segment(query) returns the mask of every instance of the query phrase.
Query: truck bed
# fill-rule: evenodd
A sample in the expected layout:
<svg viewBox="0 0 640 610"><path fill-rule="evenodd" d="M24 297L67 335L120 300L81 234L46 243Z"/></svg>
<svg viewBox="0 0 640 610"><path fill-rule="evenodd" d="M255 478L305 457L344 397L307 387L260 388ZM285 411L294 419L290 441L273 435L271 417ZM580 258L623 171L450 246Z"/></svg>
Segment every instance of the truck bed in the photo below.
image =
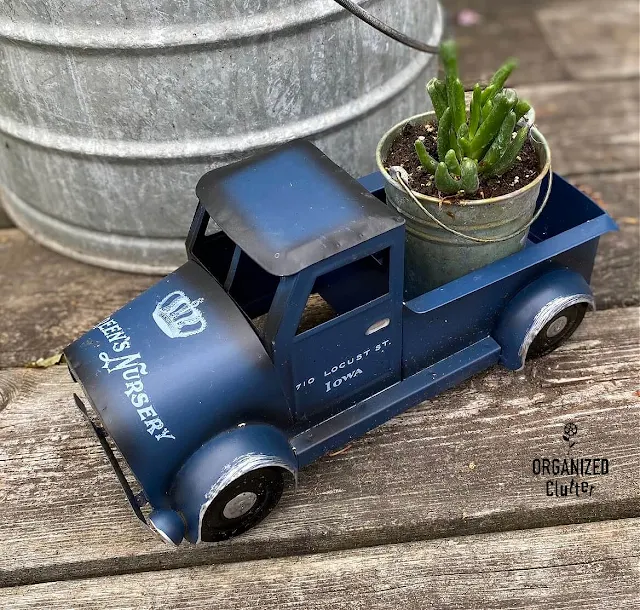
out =
<svg viewBox="0 0 640 610"><path fill-rule="evenodd" d="M490 335L505 304L524 286L546 272L556 268L569 268L579 273L590 282L599 236L617 227L609 215L587 196L555 173L551 195L546 207L531 228L525 249L405 302L403 312L403 379ZM361 179L361 183L384 202L384 178L377 172ZM425 351L424 333L429 333L429 348ZM546 193L547 180L542 183L541 194Z"/></svg>

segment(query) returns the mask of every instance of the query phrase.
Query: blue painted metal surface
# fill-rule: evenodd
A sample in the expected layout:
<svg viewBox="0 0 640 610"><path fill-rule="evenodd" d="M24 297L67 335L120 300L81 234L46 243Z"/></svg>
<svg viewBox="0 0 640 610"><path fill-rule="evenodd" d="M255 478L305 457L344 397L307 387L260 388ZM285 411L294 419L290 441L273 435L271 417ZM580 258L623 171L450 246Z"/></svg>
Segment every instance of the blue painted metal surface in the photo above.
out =
<svg viewBox="0 0 640 610"><path fill-rule="evenodd" d="M284 147L208 172L198 182L196 193L201 203L218 225L235 243L264 269L275 275L291 275L333 255L367 241L405 223L401 217L378 200L308 141L298 140Z"/></svg>
<svg viewBox="0 0 640 610"><path fill-rule="evenodd" d="M473 375L497 363L500 355L500 346L489 336L411 376L381 392L300 433L291 439L301 467L314 461L329 451L347 444L351 441L403 411L452 387Z"/></svg>
<svg viewBox="0 0 640 610"><path fill-rule="evenodd" d="M527 246L519 252L404 303L403 298L404 224L385 211L381 176L374 174L361 179L361 187L311 146L295 144L260 157L255 168L248 162L200 182L199 195L208 202L198 206L186 245L190 261L65 349L70 369L100 419L98 437L111 436L154 509L148 520L167 542L200 541L203 516L215 507L218 515L238 513L239 508L256 505L259 494L242 487L224 510L215 504L254 470L296 473L299 468L389 419L403 410L454 385L499 361L509 368L519 368L532 334L561 303L590 298L589 283L599 236L617 227L591 199L557 176L550 201L531 231ZM285 195L293 172L319 189L305 202L298 182L289 200ZM330 319L304 320L309 297L322 304ZM206 231L211 211L234 236ZM137 501L112 455L112 463L135 510L141 516ZM287 252L286 264L263 264L272 253ZM263 208L255 206L261 180L268 181ZM254 171L263 177L249 189L246 179ZM225 185L214 197L207 189ZM314 202L321 204L319 216L313 212ZM367 229L369 213L376 219Z"/></svg>
<svg viewBox="0 0 640 610"><path fill-rule="evenodd" d="M67 348L65 353L69 366L98 415L154 507L168 506L167 490L186 459L201 445L221 431L246 421L268 422L286 429L293 421L280 388L274 366L255 333L233 301L205 270L192 261L187 263L94 328Z"/></svg>
<svg viewBox="0 0 640 610"><path fill-rule="evenodd" d="M282 377L282 386L296 415L296 421L314 423L343 408L347 400L352 404L400 380L402 344L402 293L403 233L400 227L371 240L363 247L350 249L300 273L295 282L282 289L282 300L277 309L282 312L281 320L273 334L273 359ZM317 277L326 278L326 283L318 286L319 294L335 312L341 314L316 327L296 335L298 324ZM387 267L382 279L384 294L371 300L361 298L371 286L374 277L368 273L374 267ZM356 270L363 274L358 283L351 275L345 278L333 277L332 271L357 262L370 263ZM378 322L387 320L387 325L377 331L367 334L368 329ZM386 250L384 265L379 265L372 255ZM364 300L364 305L354 306Z"/></svg>

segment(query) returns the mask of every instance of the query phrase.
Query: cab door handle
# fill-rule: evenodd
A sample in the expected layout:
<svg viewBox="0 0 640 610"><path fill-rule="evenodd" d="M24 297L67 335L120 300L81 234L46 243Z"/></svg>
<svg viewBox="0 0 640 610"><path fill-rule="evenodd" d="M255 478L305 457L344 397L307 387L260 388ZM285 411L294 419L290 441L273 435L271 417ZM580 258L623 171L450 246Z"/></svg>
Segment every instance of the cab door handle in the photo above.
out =
<svg viewBox="0 0 640 610"><path fill-rule="evenodd" d="M387 327L390 323L390 318L385 318L375 322L366 330L365 335L370 335L374 333Z"/></svg>

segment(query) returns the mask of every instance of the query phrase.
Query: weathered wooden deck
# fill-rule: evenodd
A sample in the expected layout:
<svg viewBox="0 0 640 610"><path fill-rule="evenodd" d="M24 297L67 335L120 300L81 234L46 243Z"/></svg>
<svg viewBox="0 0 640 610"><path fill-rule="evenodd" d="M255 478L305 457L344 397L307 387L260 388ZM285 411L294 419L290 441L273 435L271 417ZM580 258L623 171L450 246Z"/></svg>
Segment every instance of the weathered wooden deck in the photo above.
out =
<svg viewBox="0 0 640 610"><path fill-rule="evenodd" d="M586 189L617 219L621 231L602 238L593 283L598 307L567 345L516 374L496 368L396 418L333 457L326 457L301 473L297 493L287 492L273 514L252 532L224 543L169 549L134 518L104 456L71 401L72 385L64 367L26 368L26 364L56 353L67 343L156 280L152 278L100 270L65 259L33 243L14 228L0 229L0 588L0 608L260 608L586 608L640 608L640 276L638 206L640 198L638 0L533 0L448 0L448 9L475 8L485 20L480 25L455 30L462 49L466 85L487 77L506 55L518 55L522 64L513 81L535 105L539 125L550 141L555 169ZM547 497L544 477L532 475L531 462L537 456L564 457L563 425L572 420L579 428L574 456L608 458L610 474L589 478L595 489L589 497Z"/></svg>

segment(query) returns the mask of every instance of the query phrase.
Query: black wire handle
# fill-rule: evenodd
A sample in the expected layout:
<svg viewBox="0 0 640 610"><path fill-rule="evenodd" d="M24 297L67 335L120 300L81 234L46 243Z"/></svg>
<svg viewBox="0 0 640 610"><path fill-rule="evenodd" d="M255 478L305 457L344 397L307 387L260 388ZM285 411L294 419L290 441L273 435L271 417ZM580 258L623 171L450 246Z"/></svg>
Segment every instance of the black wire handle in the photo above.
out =
<svg viewBox="0 0 640 610"><path fill-rule="evenodd" d="M422 52L434 54L438 54L439 50L438 46L429 45L408 36L384 23L357 4L351 0L335 0L338 4L369 25L382 33L399 42L405 45Z"/></svg>

